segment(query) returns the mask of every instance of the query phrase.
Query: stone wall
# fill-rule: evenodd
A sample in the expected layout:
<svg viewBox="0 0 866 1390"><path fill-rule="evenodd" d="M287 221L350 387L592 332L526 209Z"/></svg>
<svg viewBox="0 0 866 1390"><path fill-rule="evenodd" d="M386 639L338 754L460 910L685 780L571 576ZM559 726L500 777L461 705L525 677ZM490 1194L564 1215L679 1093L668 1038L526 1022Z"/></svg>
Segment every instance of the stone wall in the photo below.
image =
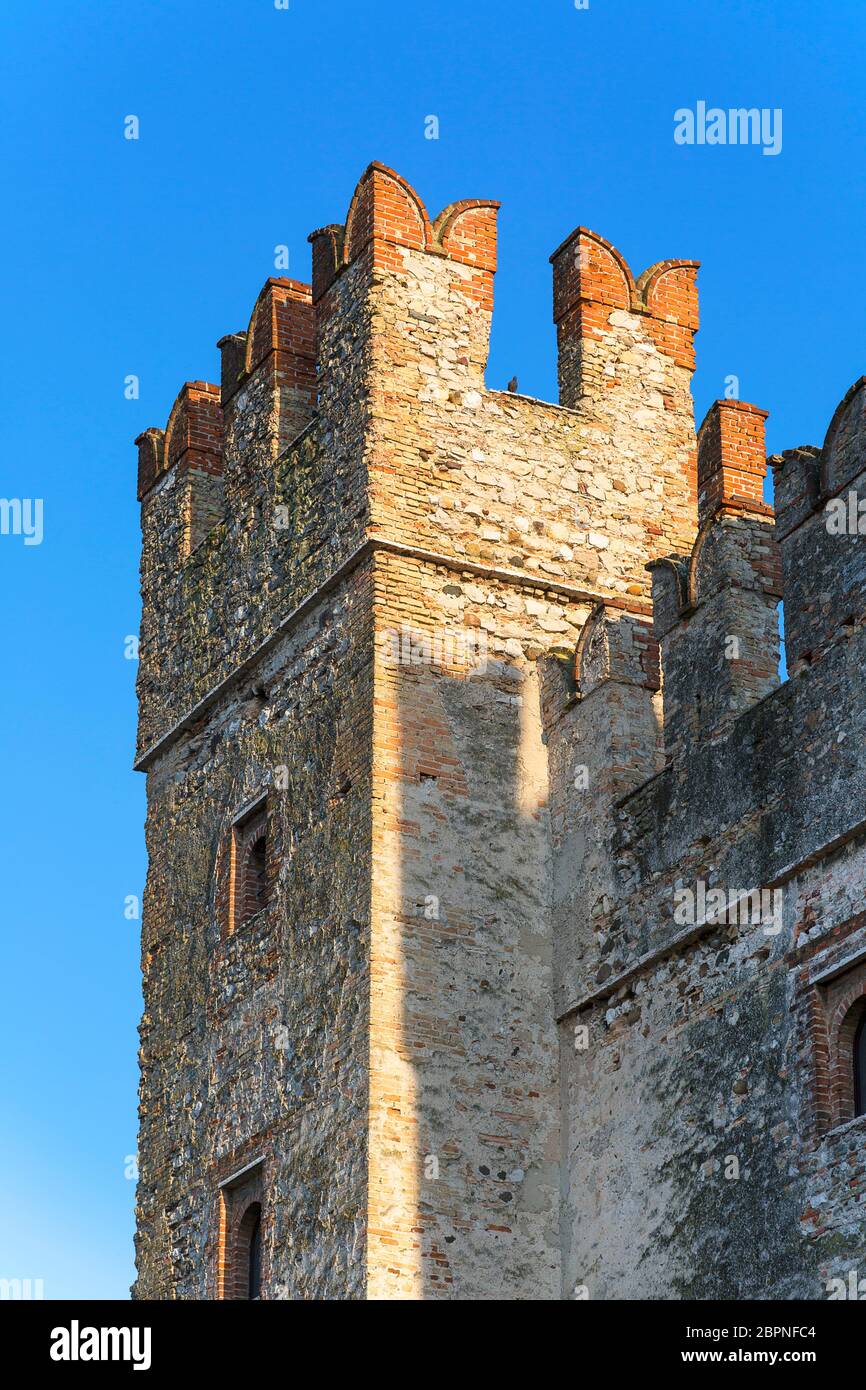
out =
<svg viewBox="0 0 866 1390"><path fill-rule="evenodd" d="M215 1294L221 1182L254 1160L265 1163L264 1277L270 1297L357 1296L365 1289L364 1221L367 1155L369 920L369 862L371 837L372 617L369 563L330 606L311 614L258 665L253 681L215 703L205 724L173 746L149 774L148 872L142 945L145 1011L141 1029L142 1068L138 1239L138 1297L207 1297ZM234 818L265 792L267 799L270 890L268 908L227 935L225 866Z"/></svg>

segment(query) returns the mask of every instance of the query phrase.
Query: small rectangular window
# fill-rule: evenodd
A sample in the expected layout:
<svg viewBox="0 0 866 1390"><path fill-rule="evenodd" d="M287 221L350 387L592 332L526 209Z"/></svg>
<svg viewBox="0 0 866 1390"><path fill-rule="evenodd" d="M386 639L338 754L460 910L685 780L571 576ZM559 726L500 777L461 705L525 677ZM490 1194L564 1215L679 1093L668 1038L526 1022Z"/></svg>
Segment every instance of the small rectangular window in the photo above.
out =
<svg viewBox="0 0 866 1390"><path fill-rule="evenodd" d="M833 965L814 975L800 996L805 1006L804 1023L810 1044L813 1076L812 1099L811 1137L815 1138L866 1114L866 963L861 949L849 961Z"/></svg>
<svg viewBox="0 0 866 1390"><path fill-rule="evenodd" d="M247 1165L238 1173L219 1185L219 1242L217 1262L217 1298L225 1300L257 1301L264 1297L263 1285L264 1162L258 1159Z"/></svg>
<svg viewBox="0 0 866 1390"><path fill-rule="evenodd" d="M267 909L269 899L271 872L269 848L267 799L263 798L233 824L230 854L229 912L229 934Z"/></svg>

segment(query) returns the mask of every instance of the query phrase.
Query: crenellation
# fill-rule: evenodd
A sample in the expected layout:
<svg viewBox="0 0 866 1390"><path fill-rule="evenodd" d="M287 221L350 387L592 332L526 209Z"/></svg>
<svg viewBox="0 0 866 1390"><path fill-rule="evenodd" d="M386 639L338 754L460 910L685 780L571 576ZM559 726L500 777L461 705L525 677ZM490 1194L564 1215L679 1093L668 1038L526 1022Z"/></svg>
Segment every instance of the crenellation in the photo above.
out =
<svg viewBox="0 0 866 1390"><path fill-rule="evenodd" d="M700 531L687 566L658 561L651 562L658 610L657 635L660 643L664 686L665 747L669 757L680 756L694 743L716 735L750 706L759 702L778 685L780 652L777 607L782 594L780 563L772 527L761 515L726 508L711 515Z"/></svg>
<svg viewBox="0 0 866 1390"><path fill-rule="evenodd" d="M154 427L149 427L136 438L135 443L138 449L138 482L137 493L139 502L143 502L147 494L157 481L164 470L164 449L165 431Z"/></svg>
<svg viewBox="0 0 866 1390"><path fill-rule="evenodd" d="M247 331L223 335L216 344L221 356L221 379L220 394L221 404L224 410L238 389L240 385L246 369L247 351Z"/></svg>
<svg viewBox="0 0 866 1390"><path fill-rule="evenodd" d="M812 513L817 505L819 478L820 449L813 446L804 445L770 457L768 461L773 470L774 510L777 537L780 542Z"/></svg>
<svg viewBox="0 0 866 1390"><path fill-rule="evenodd" d="M866 379L862 378L847 391L835 413L821 450L803 447L773 458L774 476L781 500L779 538L784 576L786 649L790 671L795 674L816 660L829 644L845 639L865 620L860 561L862 512L866 514L862 439L866 430Z"/></svg>
<svg viewBox="0 0 866 1390"><path fill-rule="evenodd" d="M763 502L763 483L766 473L765 422L768 412L738 400L718 400L710 408L697 434L698 462L698 512L701 525L720 507L739 507L753 513L771 515L773 510Z"/></svg>

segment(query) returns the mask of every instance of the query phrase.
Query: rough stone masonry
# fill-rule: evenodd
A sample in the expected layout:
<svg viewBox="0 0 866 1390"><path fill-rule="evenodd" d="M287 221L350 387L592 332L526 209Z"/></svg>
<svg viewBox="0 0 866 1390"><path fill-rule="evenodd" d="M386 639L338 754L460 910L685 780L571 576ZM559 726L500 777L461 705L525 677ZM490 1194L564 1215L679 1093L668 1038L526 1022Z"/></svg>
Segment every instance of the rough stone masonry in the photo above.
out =
<svg viewBox="0 0 866 1390"><path fill-rule="evenodd" d="M663 260L636 279L618 251L580 227L552 255L561 401L558 406L485 387L496 251L496 202L458 201L432 221L416 193L393 171L373 163L359 181L345 222L312 233L313 286L277 277L265 283L246 330L221 339L222 383L187 382L165 425L138 438L143 540L138 765L148 780L136 1297L155 1298L595 1299L826 1298L834 1280L866 1279L866 1128L857 1063L866 1009L866 733L863 536L827 526L827 502L865 495L866 377L844 396L821 447L799 447L774 458L776 513L763 502L765 411L733 399L715 402L696 436L690 387L698 316L695 261ZM778 604L783 598L788 679L780 684Z"/></svg>

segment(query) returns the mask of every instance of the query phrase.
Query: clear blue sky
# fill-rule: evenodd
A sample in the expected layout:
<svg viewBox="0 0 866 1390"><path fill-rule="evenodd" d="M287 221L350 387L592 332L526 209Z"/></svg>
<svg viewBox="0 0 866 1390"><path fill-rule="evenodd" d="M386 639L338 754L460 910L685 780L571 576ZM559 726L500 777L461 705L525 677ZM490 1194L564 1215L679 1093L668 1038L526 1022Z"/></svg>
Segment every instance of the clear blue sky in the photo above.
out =
<svg viewBox="0 0 866 1390"><path fill-rule="evenodd" d="M567 0L445 0L424 7L394 0L292 0L286 12L269 0L148 0L110 6L85 0L45 0L38 5L4 5L0 94L4 170L1 497L44 498L44 543L0 535L3 641L0 728L3 941L0 989L0 1277L43 1278L46 1296L125 1297L132 1277L132 1183L124 1178L125 1157L135 1149L139 997L137 924L124 918L124 899L143 890L144 779L132 773L135 663L124 659L124 638L138 628L138 517L133 439L147 425L162 425L184 379L218 379L217 338L244 327L279 242L290 246L290 274L309 278L309 230L344 217L357 177L373 157L395 167L416 186L432 213L459 197L503 200L490 385L518 374L522 392L555 398L549 253L578 222L598 230L624 253L636 273L662 257L694 257L703 261L695 400L698 419L736 373L742 397L767 408L770 450L821 440L836 403L865 366L861 273L866 234L863 0L591 1L586 11ZM754 147L676 146L673 111L703 100L710 106L782 108L783 150L775 158ZM140 117L140 140L123 139L124 116ZM124 400L126 375L140 376L140 400ZM424 139L425 116L440 118L440 140Z"/></svg>

